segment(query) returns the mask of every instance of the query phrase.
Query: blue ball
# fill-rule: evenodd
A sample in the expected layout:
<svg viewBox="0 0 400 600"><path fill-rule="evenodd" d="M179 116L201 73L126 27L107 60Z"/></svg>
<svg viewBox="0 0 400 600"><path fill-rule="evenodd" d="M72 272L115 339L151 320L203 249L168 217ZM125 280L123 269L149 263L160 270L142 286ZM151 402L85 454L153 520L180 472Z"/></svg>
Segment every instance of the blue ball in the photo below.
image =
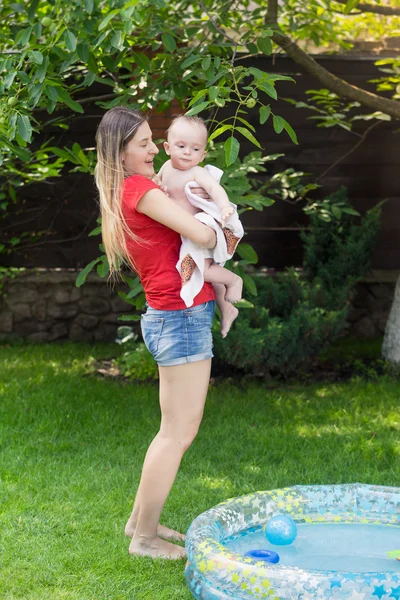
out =
<svg viewBox="0 0 400 600"><path fill-rule="evenodd" d="M269 543L276 545L289 545L294 541L297 535L297 527L295 522L288 515L276 515L267 522L265 529L265 534Z"/></svg>

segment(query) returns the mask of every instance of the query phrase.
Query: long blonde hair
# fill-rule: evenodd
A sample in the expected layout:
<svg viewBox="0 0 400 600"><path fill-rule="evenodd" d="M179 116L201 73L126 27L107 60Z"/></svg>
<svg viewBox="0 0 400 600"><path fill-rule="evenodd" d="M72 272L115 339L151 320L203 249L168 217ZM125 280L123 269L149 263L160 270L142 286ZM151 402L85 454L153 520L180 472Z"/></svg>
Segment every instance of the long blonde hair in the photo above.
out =
<svg viewBox="0 0 400 600"><path fill-rule="evenodd" d="M135 110L120 106L111 109L105 113L98 127L96 135L97 153L97 163L95 169L95 180L99 193L102 227L102 239L105 252L107 256L111 276L118 273L123 262L133 267L132 258L128 258L126 239L128 237L136 241L140 240L130 229L127 225L122 212L122 198L125 173L123 167L122 154L126 146L136 133L139 126L148 119Z"/></svg>

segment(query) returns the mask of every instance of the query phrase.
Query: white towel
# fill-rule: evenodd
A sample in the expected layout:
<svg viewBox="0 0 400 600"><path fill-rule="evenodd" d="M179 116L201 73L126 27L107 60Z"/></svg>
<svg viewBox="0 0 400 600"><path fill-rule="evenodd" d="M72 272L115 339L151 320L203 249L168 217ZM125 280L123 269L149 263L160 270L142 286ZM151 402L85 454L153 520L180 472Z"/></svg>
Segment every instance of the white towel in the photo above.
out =
<svg viewBox="0 0 400 600"><path fill-rule="evenodd" d="M196 195L191 191L191 187L198 187L198 183L191 181L185 185L185 194L192 205L203 211L194 215L197 219L212 228L216 233L217 241L216 246L212 251L214 262L222 266L232 257L240 240L245 234L237 213L236 204L230 203L235 211L227 220L224 228L221 227L220 210L215 202L204 199ZM203 287L204 281L204 259L210 255L209 250L198 246L188 238L181 236L182 240L179 259L176 266L181 276L182 285L180 294L187 307L192 306L194 299ZM204 167L218 182L224 172L214 166L208 165Z"/></svg>

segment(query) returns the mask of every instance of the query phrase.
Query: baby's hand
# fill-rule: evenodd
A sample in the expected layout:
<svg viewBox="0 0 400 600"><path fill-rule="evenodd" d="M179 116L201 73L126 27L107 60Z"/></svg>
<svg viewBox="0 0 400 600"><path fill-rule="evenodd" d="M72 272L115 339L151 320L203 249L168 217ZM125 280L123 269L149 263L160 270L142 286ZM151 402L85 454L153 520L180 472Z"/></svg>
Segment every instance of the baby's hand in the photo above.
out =
<svg viewBox="0 0 400 600"><path fill-rule="evenodd" d="M221 209L221 219L225 225L225 221L235 212L233 207L231 206L226 206Z"/></svg>
<svg viewBox="0 0 400 600"><path fill-rule="evenodd" d="M168 189L167 187L163 185L162 181L158 174L156 174L152 177L152 181L157 184L166 195L170 195L168 193Z"/></svg>

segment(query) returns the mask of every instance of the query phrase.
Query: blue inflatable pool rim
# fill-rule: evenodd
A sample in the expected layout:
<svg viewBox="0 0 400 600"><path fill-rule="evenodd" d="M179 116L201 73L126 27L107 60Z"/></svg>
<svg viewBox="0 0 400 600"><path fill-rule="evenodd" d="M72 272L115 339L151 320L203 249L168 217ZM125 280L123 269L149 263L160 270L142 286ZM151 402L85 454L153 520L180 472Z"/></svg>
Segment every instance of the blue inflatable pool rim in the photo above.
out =
<svg viewBox="0 0 400 600"><path fill-rule="evenodd" d="M297 523L341 523L382 524L400 526L400 488L354 484L320 486L298 486L256 493L228 500L203 513L193 521L187 533L186 546L188 559L185 571L186 581L193 596L198 600L250 600L266 598L270 600L327 600L334 598L373 600L388 598L400 598L400 571L354 573L342 571L307 570L270 563L230 552L221 542L248 528L260 528L273 516L286 513Z"/></svg>

